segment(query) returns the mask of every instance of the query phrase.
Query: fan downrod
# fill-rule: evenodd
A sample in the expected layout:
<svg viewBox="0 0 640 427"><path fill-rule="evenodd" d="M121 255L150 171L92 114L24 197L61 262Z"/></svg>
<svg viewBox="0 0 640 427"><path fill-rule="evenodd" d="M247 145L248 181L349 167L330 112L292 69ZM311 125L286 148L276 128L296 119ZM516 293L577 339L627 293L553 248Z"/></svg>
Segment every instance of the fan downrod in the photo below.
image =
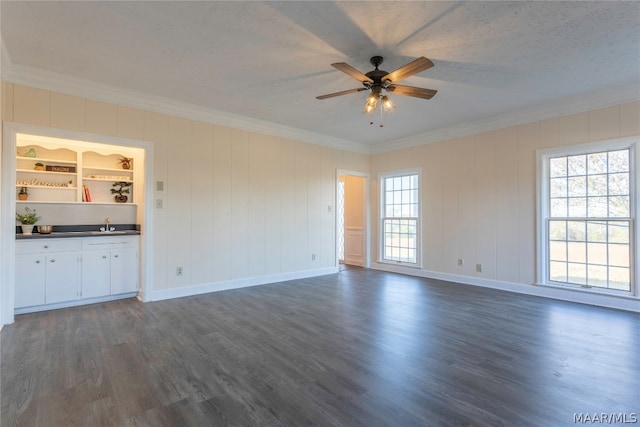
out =
<svg viewBox="0 0 640 427"><path fill-rule="evenodd" d="M381 56L374 56L370 58L370 62L376 69L377 70L380 64L381 65L383 62L383 57Z"/></svg>

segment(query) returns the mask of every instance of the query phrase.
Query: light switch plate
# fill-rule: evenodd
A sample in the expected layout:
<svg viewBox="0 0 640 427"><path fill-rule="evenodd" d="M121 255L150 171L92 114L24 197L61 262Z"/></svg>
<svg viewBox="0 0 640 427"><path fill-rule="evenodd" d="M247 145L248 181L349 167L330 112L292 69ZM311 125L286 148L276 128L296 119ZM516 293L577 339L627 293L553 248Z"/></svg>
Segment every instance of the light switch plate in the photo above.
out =
<svg viewBox="0 0 640 427"><path fill-rule="evenodd" d="M163 191L164 189L164 182L162 181L157 181L156 184L156 190L159 191Z"/></svg>

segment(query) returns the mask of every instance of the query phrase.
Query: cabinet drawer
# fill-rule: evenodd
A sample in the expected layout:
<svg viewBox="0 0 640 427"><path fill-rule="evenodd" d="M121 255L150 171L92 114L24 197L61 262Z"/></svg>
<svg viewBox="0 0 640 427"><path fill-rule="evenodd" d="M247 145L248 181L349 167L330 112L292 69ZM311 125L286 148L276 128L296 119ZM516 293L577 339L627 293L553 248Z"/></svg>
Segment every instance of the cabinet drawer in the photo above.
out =
<svg viewBox="0 0 640 427"><path fill-rule="evenodd" d="M80 240L72 238L70 239L42 239L27 241L20 240L16 241L16 254L42 253L57 252L74 252L80 250Z"/></svg>
<svg viewBox="0 0 640 427"><path fill-rule="evenodd" d="M82 238L82 250L97 250L117 248L131 248L129 247L137 248L139 239L138 236L120 236L118 237L115 236L111 237L98 237Z"/></svg>

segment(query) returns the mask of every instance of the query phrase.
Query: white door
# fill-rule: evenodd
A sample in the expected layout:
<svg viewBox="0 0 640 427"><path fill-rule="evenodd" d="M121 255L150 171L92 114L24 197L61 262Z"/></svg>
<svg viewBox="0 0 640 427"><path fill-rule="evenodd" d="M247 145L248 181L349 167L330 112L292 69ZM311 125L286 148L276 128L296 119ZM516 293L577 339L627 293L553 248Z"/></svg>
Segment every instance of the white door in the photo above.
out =
<svg viewBox="0 0 640 427"><path fill-rule="evenodd" d="M82 298L90 298L110 295L110 251L87 251L82 254Z"/></svg>
<svg viewBox="0 0 640 427"><path fill-rule="evenodd" d="M46 256L46 304L52 303L77 300L79 297L78 253L59 253Z"/></svg>
<svg viewBox="0 0 640 427"><path fill-rule="evenodd" d="M122 249L113 249L111 252L111 294L114 295L118 294L136 292L138 287L138 271L137 248L124 248Z"/></svg>
<svg viewBox="0 0 640 427"><path fill-rule="evenodd" d="M45 256L42 254L25 254L16 256L16 271L15 296L15 307L17 308L33 306L45 304Z"/></svg>

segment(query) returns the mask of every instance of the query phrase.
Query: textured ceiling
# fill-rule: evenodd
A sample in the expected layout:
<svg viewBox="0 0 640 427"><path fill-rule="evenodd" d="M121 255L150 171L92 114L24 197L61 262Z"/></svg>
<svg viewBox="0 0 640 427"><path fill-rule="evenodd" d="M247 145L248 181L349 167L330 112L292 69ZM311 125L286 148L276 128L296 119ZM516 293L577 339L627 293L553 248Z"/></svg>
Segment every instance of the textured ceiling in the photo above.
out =
<svg viewBox="0 0 640 427"><path fill-rule="evenodd" d="M640 98L640 2L181 2L1 2L2 39L12 63L205 107L350 141L377 144L473 122L610 89L632 87L633 97ZM357 81L330 66L333 62L346 62L363 72L370 71L369 56L382 55L385 59L382 69L391 71L422 55L432 59L435 67L404 80L403 84L439 90L431 101L395 95L396 111L383 117L381 129L362 113L365 92L319 101L314 96L360 87Z"/></svg>

